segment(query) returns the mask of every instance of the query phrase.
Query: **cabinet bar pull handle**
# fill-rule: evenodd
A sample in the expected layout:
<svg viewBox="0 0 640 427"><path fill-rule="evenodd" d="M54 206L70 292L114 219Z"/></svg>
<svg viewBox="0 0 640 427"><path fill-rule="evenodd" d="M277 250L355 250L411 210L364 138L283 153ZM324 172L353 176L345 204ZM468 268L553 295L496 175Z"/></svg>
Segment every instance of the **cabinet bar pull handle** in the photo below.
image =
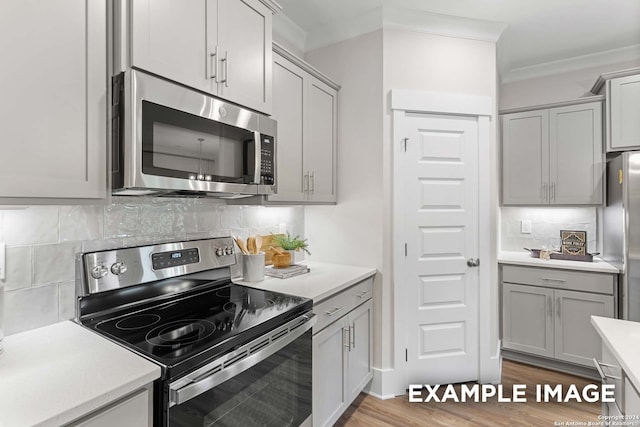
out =
<svg viewBox="0 0 640 427"><path fill-rule="evenodd" d="M304 174L303 177L303 193L304 193L308 192L309 182L309 176L308 174Z"/></svg>
<svg viewBox="0 0 640 427"><path fill-rule="evenodd" d="M593 361L596 368L600 376L603 381L607 379L607 378L617 380L618 380L622 379L618 376L609 375L605 374L603 370L602 371L602 366L613 367L617 367L614 365L612 365L604 363L599 362L596 358L593 358Z"/></svg>
<svg viewBox="0 0 640 427"><path fill-rule="evenodd" d="M359 298L363 298L365 294L366 295L369 292L367 291L363 291L361 292L356 295L358 299Z"/></svg>
<svg viewBox="0 0 640 427"><path fill-rule="evenodd" d="M561 301L560 297L558 297L556 298L557 312L557 317L560 318L561 318Z"/></svg>
<svg viewBox="0 0 640 427"><path fill-rule="evenodd" d="M350 350L350 337L348 336L349 332L349 328L342 328L343 336L343 346L351 351ZM345 339L346 337L346 341L345 343Z"/></svg>
<svg viewBox="0 0 640 427"><path fill-rule="evenodd" d="M217 84L218 82L218 46L216 46L214 52L210 54L210 59L209 63L212 68L212 70L210 74L210 78L214 80Z"/></svg>
<svg viewBox="0 0 640 427"><path fill-rule="evenodd" d="M552 317L553 313L552 306L552 300L551 296L547 296L547 315L548 317Z"/></svg>
<svg viewBox="0 0 640 427"><path fill-rule="evenodd" d="M310 193L312 194L314 193L315 185L315 177L314 172L310 172Z"/></svg>
<svg viewBox="0 0 640 427"><path fill-rule="evenodd" d="M355 349L355 323L351 325L350 325L349 329L350 329L349 333L350 337L350 343L351 349Z"/></svg>
<svg viewBox="0 0 640 427"><path fill-rule="evenodd" d="M543 281L548 282L553 282L566 283L566 280L562 279L552 278L542 278Z"/></svg>
<svg viewBox="0 0 640 427"><path fill-rule="evenodd" d="M220 83L224 83L225 87L229 87L228 80L228 68L229 58L228 51L225 51L225 57L220 60L221 63L224 62L224 68L225 72L224 75L224 79L220 80Z"/></svg>
<svg viewBox="0 0 640 427"><path fill-rule="evenodd" d="M341 311L344 307L340 306L342 307L335 307L331 310L325 312L326 315L328 316L332 316L336 314L337 312Z"/></svg>
<svg viewBox="0 0 640 427"><path fill-rule="evenodd" d="M542 186L542 200L543 202L547 202L547 184L545 181Z"/></svg>
<svg viewBox="0 0 640 427"><path fill-rule="evenodd" d="M551 185L552 193L552 199L555 203L556 197L556 188L555 190L556 185L554 181Z"/></svg>

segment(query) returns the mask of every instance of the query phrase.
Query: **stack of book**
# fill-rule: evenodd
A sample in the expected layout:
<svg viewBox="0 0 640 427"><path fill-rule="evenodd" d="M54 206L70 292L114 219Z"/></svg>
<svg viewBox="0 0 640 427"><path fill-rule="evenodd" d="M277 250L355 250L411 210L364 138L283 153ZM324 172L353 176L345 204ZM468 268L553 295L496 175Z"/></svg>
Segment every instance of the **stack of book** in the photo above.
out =
<svg viewBox="0 0 640 427"><path fill-rule="evenodd" d="M282 279L284 279L308 273L311 270L305 265L297 264L293 264L288 267L284 268L265 267L265 275Z"/></svg>

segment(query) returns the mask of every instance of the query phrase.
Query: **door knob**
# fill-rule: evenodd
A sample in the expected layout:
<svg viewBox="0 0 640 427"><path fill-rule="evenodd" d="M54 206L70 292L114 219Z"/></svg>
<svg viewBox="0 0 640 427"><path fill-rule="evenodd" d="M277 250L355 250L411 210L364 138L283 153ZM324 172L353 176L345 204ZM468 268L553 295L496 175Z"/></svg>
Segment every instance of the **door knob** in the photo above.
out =
<svg viewBox="0 0 640 427"><path fill-rule="evenodd" d="M478 267L480 264L480 260L477 258L469 258L467 261L467 265L470 267Z"/></svg>

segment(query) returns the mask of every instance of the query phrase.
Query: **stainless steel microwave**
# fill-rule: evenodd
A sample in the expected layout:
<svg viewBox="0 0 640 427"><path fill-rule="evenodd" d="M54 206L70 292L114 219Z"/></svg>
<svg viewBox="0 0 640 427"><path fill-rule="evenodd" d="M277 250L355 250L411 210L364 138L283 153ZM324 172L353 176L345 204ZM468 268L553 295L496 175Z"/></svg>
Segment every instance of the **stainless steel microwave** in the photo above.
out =
<svg viewBox="0 0 640 427"><path fill-rule="evenodd" d="M112 190L115 195L173 194L208 195L231 198L275 193L276 122L271 118L200 92L134 69L116 75L113 80L112 125Z"/></svg>

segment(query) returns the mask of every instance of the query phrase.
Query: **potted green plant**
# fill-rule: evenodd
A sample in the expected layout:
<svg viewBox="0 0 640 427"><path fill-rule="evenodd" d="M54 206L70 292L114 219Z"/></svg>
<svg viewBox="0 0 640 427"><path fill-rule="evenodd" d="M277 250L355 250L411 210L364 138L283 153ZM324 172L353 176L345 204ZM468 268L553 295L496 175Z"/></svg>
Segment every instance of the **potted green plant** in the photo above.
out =
<svg viewBox="0 0 640 427"><path fill-rule="evenodd" d="M312 255L308 250L308 246L307 239L300 239L298 235L292 238L290 234L287 230L286 235L273 235L273 243L281 248L290 252L291 256L292 263L299 262L303 260L303 252L309 255Z"/></svg>

